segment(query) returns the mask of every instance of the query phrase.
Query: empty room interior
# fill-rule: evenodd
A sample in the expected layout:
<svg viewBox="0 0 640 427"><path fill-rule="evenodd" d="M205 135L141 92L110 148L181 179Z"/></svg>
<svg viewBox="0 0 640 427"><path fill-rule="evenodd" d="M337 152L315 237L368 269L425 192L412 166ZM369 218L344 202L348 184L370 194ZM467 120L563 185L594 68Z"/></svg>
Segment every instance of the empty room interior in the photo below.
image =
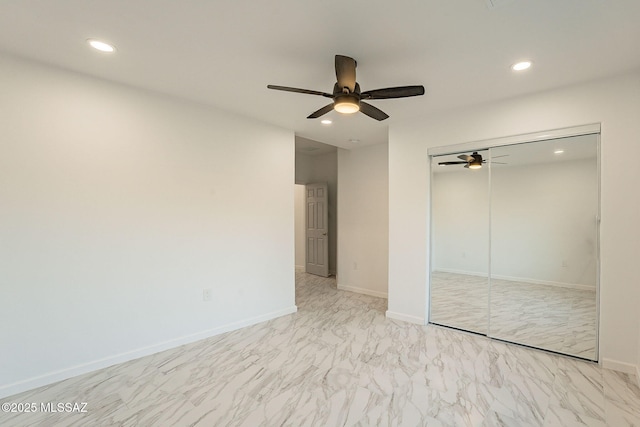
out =
<svg viewBox="0 0 640 427"><path fill-rule="evenodd" d="M640 2L634 0L323 1L153 1L7 0L0 7L0 425L351 426L640 426L640 281L635 267L640 261L640 168L633 164L640 151Z"/></svg>

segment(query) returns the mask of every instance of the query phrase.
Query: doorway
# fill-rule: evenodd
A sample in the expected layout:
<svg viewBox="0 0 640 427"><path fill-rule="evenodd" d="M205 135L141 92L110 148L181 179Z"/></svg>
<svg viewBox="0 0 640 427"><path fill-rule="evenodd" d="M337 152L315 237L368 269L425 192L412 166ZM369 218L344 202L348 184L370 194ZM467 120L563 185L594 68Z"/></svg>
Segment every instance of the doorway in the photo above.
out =
<svg viewBox="0 0 640 427"><path fill-rule="evenodd" d="M338 179L337 148L326 144L296 136L295 167L295 197L294 201L296 214L295 237L295 250L296 256L295 261L296 271L300 272L305 270L306 249L305 234L304 230L306 218L304 213L306 204L304 186L313 183L327 183L328 203L328 266L330 275L335 275L337 268L337 183Z"/></svg>

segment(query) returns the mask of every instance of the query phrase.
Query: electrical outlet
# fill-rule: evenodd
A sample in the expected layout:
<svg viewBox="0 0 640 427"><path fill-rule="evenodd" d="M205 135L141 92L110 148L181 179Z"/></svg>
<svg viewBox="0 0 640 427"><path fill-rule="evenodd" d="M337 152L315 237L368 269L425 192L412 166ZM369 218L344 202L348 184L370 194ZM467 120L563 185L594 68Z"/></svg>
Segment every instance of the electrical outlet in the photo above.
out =
<svg viewBox="0 0 640 427"><path fill-rule="evenodd" d="M203 301L207 302L212 300L212 289L208 288L207 289L203 289Z"/></svg>

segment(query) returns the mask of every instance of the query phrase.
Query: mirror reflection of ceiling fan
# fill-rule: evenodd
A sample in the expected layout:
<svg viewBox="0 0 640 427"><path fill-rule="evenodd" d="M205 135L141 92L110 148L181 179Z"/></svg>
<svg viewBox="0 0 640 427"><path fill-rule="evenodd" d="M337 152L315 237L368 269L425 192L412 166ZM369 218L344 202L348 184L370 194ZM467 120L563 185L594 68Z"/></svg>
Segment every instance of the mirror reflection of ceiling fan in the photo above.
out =
<svg viewBox="0 0 640 427"><path fill-rule="evenodd" d="M464 164L464 168L475 169L480 169L487 160L484 160L478 152L474 152L470 155L463 154L456 156L463 161L457 161L439 162L438 164L442 166ZM500 156L493 156L491 162L491 163L496 164L507 164L500 162L494 162L493 159L507 156L509 155L502 155Z"/></svg>
<svg viewBox="0 0 640 427"><path fill-rule="evenodd" d="M310 114L307 118L312 119L320 117L334 110L344 114L351 114L359 111L376 120L381 121L389 117L386 113L374 106L362 101L367 100L390 99L420 96L424 94L426 89L421 85L392 87L361 92L360 86L356 81L356 62L353 58L341 55L335 55L335 69L337 81L334 86L332 93L328 93L312 90L274 85L267 85L269 89L321 96L332 99L331 103Z"/></svg>

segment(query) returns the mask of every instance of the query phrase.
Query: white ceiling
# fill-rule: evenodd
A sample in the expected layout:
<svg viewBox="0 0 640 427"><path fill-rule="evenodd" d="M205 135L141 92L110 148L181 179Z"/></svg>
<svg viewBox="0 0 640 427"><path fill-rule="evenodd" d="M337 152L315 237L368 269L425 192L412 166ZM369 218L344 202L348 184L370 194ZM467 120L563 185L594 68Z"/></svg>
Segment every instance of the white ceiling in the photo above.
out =
<svg viewBox="0 0 640 427"><path fill-rule="evenodd" d="M331 153L336 151L337 149L335 146L322 143L302 137L297 136L295 142L295 148L296 152L311 156L316 156Z"/></svg>
<svg viewBox="0 0 640 427"><path fill-rule="evenodd" d="M312 1L290 0L1 0L0 5L0 51L138 87L145 88L205 103L294 130L298 136L351 149L350 139L359 139L359 146L387 141L388 125L443 110L534 92L640 69L640 0L334 0ZM335 79L334 54L353 56L358 61L357 78L363 90L402 85L422 84L427 88L425 97L371 101L392 117L381 123L360 114L345 117L333 111L327 115L335 122L328 127L305 117L328 102L322 97L267 90L267 83L331 92ZM109 56L90 49L84 41L95 37L114 44L118 52ZM516 75L508 67L524 57L534 60L533 69Z"/></svg>

